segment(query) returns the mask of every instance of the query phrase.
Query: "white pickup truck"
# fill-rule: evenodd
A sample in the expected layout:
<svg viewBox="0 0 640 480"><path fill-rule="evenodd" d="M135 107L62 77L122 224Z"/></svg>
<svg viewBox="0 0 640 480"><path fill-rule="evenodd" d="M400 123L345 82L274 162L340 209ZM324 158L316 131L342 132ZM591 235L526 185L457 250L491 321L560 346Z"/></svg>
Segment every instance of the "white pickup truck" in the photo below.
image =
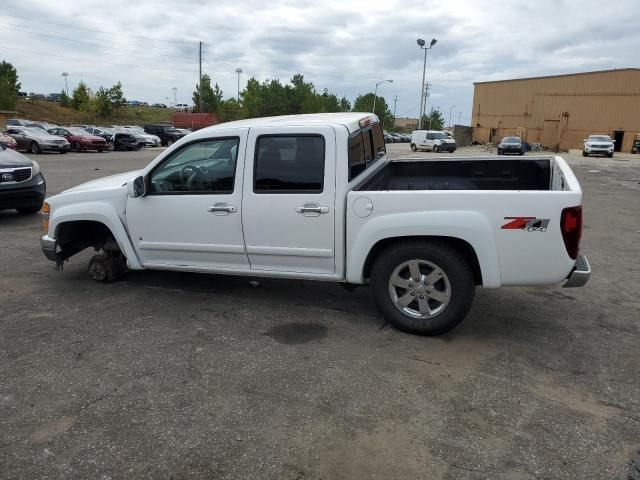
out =
<svg viewBox="0 0 640 480"><path fill-rule="evenodd" d="M144 169L87 182L48 199L43 207L44 235L40 242L45 256L59 264L89 246L100 252L90 260L89 271L94 279L108 282L127 270L156 269L342 282L346 286L370 283L376 304L389 322L405 331L433 336L451 329L467 315L477 284L489 289L510 285L560 284L579 287L588 281L591 267L578 251L582 228L581 187L565 161L559 156L512 159L496 157L411 159L391 160L386 155L382 128L373 114L343 113L262 118L220 124L194 132L168 148Z"/></svg>

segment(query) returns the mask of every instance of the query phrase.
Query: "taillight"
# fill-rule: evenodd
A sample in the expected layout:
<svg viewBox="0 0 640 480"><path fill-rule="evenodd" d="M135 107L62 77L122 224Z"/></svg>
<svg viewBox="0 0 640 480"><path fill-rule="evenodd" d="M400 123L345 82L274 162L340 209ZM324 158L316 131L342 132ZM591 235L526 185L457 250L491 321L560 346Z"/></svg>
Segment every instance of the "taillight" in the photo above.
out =
<svg viewBox="0 0 640 480"><path fill-rule="evenodd" d="M574 260L578 258L580 240L582 231L582 209L580 205L575 207L569 207L562 210L560 225L563 239L568 255Z"/></svg>

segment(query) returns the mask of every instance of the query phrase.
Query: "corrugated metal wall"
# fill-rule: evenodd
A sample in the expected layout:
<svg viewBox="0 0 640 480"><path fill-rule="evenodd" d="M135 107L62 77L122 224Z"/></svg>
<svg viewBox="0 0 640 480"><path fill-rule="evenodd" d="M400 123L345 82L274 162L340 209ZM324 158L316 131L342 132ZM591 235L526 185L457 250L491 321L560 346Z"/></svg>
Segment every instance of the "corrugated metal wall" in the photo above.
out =
<svg viewBox="0 0 640 480"><path fill-rule="evenodd" d="M552 148L559 141L560 149L581 148L583 139L590 134L600 133L611 134L615 131L625 131L621 151L629 153L635 133L640 135L640 69L625 69L612 71L506 81L475 83L472 119L474 130L474 141L487 142L498 140L507 135L516 134L518 130L526 132L526 140L530 143L542 143ZM568 112L569 117L561 122L562 112Z"/></svg>

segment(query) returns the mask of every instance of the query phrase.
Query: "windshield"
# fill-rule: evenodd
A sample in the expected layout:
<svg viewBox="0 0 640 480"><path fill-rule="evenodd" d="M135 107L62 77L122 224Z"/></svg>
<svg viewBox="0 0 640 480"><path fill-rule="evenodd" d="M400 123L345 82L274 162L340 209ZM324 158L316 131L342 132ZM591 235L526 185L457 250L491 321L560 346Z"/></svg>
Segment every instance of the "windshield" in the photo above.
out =
<svg viewBox="0 0 640 480"><path fill-rule="evenodd" d="M591 141L610 142L611 140L609 136L603 135L593 135L588 137L588 140Z"/></svg>
<svg viewBox="0 0 640 480"><path fill-rule="evenodd" d="M85 130L81 128L73 127L69 128L66 129L73 135L82 136L86 136L90 134Z"/></svg>
<svg viewBox="0 0 640 480"><path fill-rule="evenodd" d="M145 133L143 128L139 126L127 126L129 127L124 127L130 130L137 131L135 132Z"/></svg>
<svg viewBox="0 0 640 480"><path fill-rule="evenodd" d="M507 137L503 139L502 143L511 144L517 144L521 143L521 141L519 137Z"/></svg>
<svg viewBox="0 0 640 480"><path fill-rule="evenodd" d="M432 133L433 139L445 139L449 138L445 133L441 132L434 132Z"/></svg>

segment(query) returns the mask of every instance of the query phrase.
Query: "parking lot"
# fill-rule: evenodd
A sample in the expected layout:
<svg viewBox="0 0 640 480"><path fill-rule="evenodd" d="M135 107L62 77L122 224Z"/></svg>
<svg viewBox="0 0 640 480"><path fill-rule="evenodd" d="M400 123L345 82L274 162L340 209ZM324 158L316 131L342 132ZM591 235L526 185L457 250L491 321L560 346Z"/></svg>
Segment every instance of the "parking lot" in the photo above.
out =
<svg viewBox="0 0 640 480"><path fill-rule="evenodd" d="M250 283L248 278L151 271L133 272L112 284L93 283L86 271L91 252L79 253L60 273L42 255L38 242L41 232L39 216L20 216L12 211L0 212L1 265L0 272L0 478L57 478L386 479L625 479L632 455L640 446L640 272L640 157L618 153L613 159L566 155L584 190L585 227L581 250L588 255L594 273L583 289L539 288L479 289L467 319L450 334L429 338L403 334L385 325L369 298L368 287L349 292L336 284L271 280ZM150 149L127 152L29 155L41 164L50 195L93 178L143 167L162 149ZM411 154L407 143L388 145L392 155L433 156L432 152ZM487 155L480 147L459 148L453 155Z"/></svg>

